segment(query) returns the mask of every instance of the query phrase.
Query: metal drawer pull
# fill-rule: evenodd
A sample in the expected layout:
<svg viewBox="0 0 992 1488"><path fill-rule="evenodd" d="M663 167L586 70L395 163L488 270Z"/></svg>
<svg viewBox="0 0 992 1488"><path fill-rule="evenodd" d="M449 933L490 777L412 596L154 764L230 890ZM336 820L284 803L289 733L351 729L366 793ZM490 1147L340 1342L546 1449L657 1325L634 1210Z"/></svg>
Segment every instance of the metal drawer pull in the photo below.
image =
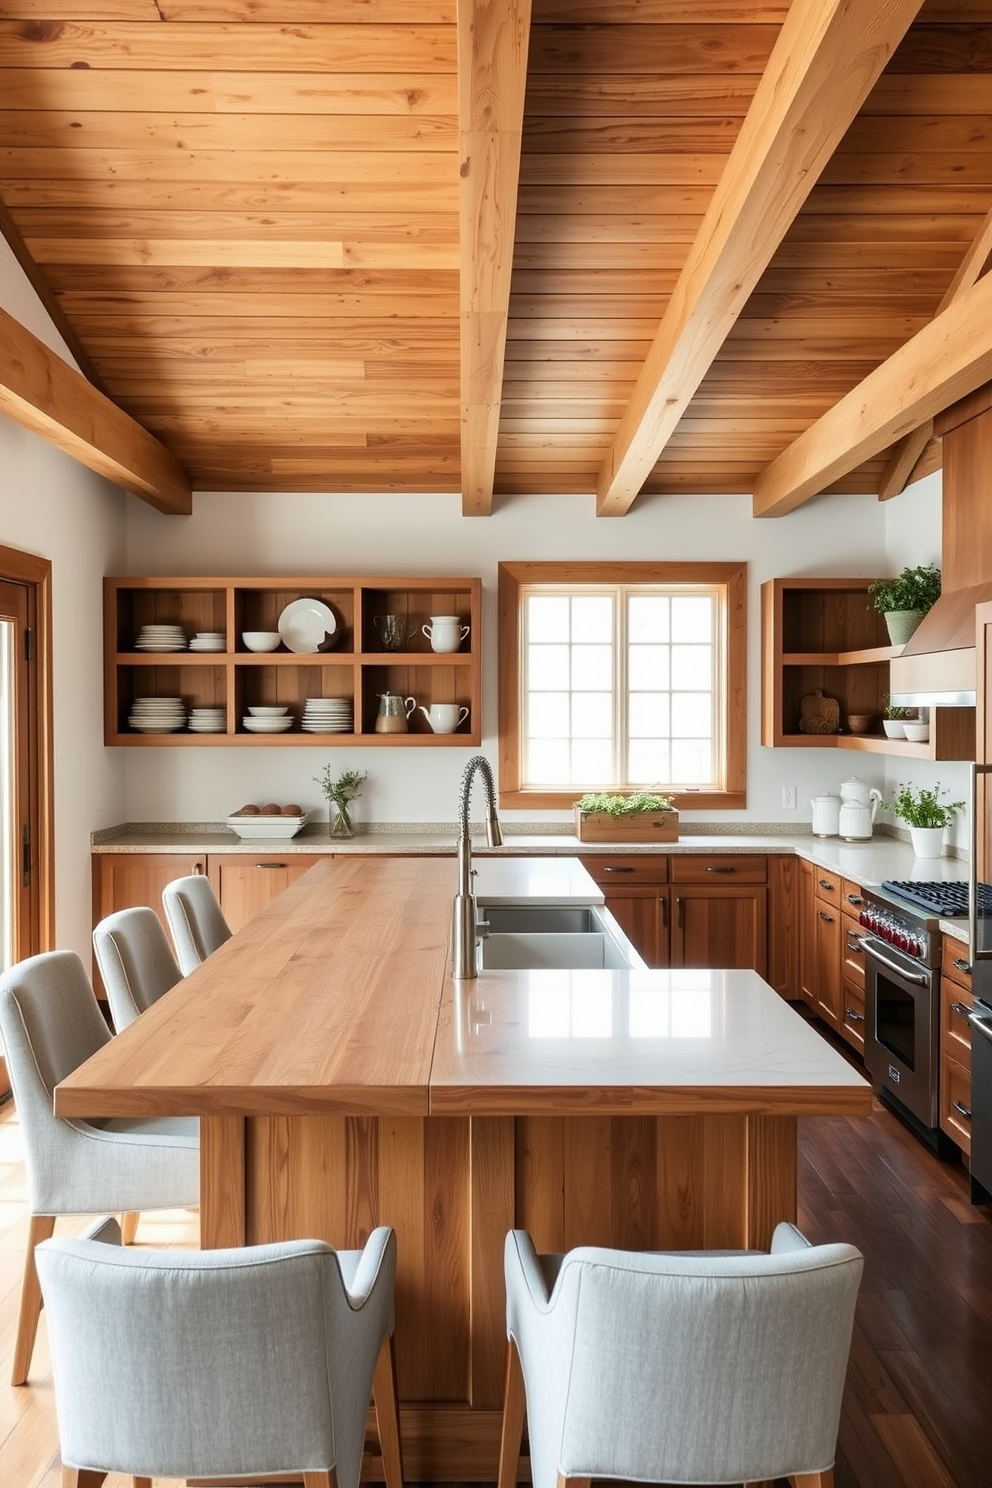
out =
<svg viewBox="0 0 992 1488"><path fill-rule="evenodd" d="M682 928L684 924L684 896L676 896L677 922L677 927Z"/></svg>
<svg viewBox="0 0 992 1488"><path fill-rule="evenodd" d="M735 867L731 865L706 865L705 870L708 873L734 873Z"/></svg>
<svg viewBox="0 0 992 1488"><path fill-rule="evenodd" d="M955 968L965 974L970 975L972 971L972 967L970 963L962 958L955 958L952 963Z"/></svg>
<svg viewBox="0 0 992 1488"><path fill-rule="evenodd" d="M847 931L847 944L848 950L862 955L864 948L862 942L861 937L852 931Z"/></svg>
<svg viewBox="0 0 992 1488"><path fill-rule="evenodd" d="M846 896L849 903L860 906L864 903L863 899L860 895L850 894Z"/></svg>
<svg viewBox="0 0 992 1488"><path fill-rule="evenodd" d="M819 886L825 890L832 892L836 890L836 885L830 881L820 879L818 882Z"/></svg>
<svg viewBox="0 0 992 1488"><path fill-rule="evenodd" d="M971 1008L964 1004L956 1001L950 1004L952 1011L962 1017L967 1021L970 1021L971 1013Z"/></svg>
<svg viewBox="0 0 992 1488"><path fill-rule="evenodd" d="M271 870L280 869L285 869L288 864L281 862L260 863L255 864L257 869Z"/></svg>
<svg viewBox="0 0 992 1488"><path fill-rule="evenodd" d="M630 865L616 865L612 866L606 865L604 871L607 873L631 873L635 871L634 867Z"/></svg>
<svg viewBox="0 0 992 1488"><path fill-rule="evenodd" d="M818 909L817 914L820 919L828 923L834 923L834 917Z"/></svg>
<svg viewBox="0 0 992 1488"><path fill-rule="evenodd" d="M865 1021L865 1016L849 1006L846 1010L846 1016L853 1021Z"/></svg>
<svg viewBox="0 0 992 1488"><path fill-rule="evenodd" d="M961 1103L960 1101L954 1100L951 1103L953 1109L964 1118L970 1121L972 1116L972 1111Z"/></svg>
<svg viewBox="0 0 992 1488"><path fill-rule="evenodd" d="M659 900L661 915L661 921L663 928L667 929L669 925L668 902L667 897L662 896Z"/></svg>

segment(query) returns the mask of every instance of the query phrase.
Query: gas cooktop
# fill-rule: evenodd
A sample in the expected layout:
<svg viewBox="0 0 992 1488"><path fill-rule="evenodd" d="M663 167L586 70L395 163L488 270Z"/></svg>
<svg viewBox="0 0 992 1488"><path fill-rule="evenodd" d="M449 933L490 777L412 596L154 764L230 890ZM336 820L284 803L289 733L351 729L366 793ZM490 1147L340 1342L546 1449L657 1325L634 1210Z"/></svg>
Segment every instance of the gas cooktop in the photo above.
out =
<svg viewBox="0 0 992 1488"><path fill-rule="evenodd" d="M931 914L948 918L965 917L968 913L969 886L967 882L949 881L885 881L880 885L881 889ZM978 913L980 917L992 916L992 885L982 882L978 887Z"/></svg>

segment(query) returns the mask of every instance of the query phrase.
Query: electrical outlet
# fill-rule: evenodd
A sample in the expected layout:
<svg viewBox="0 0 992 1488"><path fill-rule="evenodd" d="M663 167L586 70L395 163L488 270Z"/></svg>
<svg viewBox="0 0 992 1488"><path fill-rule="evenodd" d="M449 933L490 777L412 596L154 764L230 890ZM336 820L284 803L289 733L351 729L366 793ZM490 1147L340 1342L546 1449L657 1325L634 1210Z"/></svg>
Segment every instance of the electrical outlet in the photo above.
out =
<svg viewBox="0 0 992 1488"><path fill-rule="evenodd" d="M782 809L795 810L797 805L797 791L795 786L786 786L782 788Z"/></svg>

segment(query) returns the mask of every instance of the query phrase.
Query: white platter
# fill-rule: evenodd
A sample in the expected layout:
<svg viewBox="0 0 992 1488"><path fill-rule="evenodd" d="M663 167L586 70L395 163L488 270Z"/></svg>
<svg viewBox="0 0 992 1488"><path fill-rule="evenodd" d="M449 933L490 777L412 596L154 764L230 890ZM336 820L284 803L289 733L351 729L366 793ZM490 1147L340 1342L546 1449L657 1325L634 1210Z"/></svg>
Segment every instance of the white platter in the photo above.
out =
<svg viewBox="0 0 992 1488"><path fill-rule="evenodd" d="M333 611L321 601L311 598L304 598L288 604L278 618L277 627L280 637L289 650L296 653L316 653L327 640L336 634L337 624Z"/></svg>
<svg viewBox="0 0 992 1488"><path fill-rule="evenodd" d="M269 816L231 816L226 819L226 825L244 840L285 839L295 836L308 819L306 814L300 816L277 817Z"/></svg>

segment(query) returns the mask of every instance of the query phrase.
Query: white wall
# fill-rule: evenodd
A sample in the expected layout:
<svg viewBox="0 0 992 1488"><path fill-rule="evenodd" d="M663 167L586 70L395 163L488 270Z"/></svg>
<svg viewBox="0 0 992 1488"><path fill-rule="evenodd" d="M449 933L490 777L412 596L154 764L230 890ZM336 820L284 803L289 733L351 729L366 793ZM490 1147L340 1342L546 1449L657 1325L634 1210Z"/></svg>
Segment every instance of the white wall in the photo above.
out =
<svg viewBox="0 0 992 1488"><path fill-rule="evenodd" d="M127 571L138 574L304 574L421 573L482 575L484 587L483 750L496 761L496 573L499 560L616 558L746 560L749 565L748 737L748 809L738 818L777 822L809 822L809 797L835 787L854 770L875 785L884 785L884 758L830 750L770 750L759 744L760 666L759 585L770 576L805 574L871 576L887 572L886 536L888 510L871 497L823 497L784 519L755 521L748 497L668 497L639 500L623 519L596 519L592 496L542 496L500 501L492 518L462 518L457 496L196 494L192 518L165 517L134 501L127 508ZM370 772L358 807L366 819L392 822L454 820L457 779L469 750L317 748L278 750L126 750L127 816L135 821L218 820L246 800L293 800L314 808L322 802L312 778L326 761ZM795 785L799 804L792 813L781 808L783 785ZM507 813L516 821L543 814Z"/></svg>
<svg viewBox="0 0 992 1488"><path fill-rule="evenodd" d="M55 868L56 934L59 947L76 949L88 967L91 914L89 847L92 829L122 820L125 813L123 770L102 742L102 575L120 567L124 560L125 498L122 492L0 414L0 543L50 559L53 566L55 777ZM72 361L6 244L0 238L0 304L62 356Z"/></svg>

